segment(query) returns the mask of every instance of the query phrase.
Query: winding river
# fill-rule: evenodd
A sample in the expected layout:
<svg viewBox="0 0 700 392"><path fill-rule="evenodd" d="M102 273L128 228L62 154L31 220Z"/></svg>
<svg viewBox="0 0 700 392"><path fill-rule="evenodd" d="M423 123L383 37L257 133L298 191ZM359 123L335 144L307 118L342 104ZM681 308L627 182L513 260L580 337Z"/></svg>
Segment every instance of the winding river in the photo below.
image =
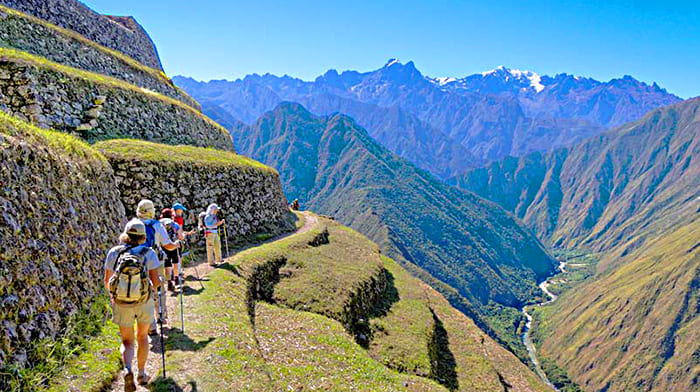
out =
<svg viewBox="0 0 700 392"><path fill-rule="evenodd" d="M522 340L527 349L530 358L535 368L537 375L557 392L558 390L551 382L546 375L542 368L538 358L536 348L533 343L530 335L530 331L532 323L532 317L527 310L528 306L544 306L553 303L558 298L548 288L551 283L552 278L560 275L557 274L538 284L540 288L549 298L548 300L534 305L529 305L522 308L522 314L526 317L527 321L522 333ZM567 263L561 261L558 267L560 274L566 272L565 268Z"/></svg>

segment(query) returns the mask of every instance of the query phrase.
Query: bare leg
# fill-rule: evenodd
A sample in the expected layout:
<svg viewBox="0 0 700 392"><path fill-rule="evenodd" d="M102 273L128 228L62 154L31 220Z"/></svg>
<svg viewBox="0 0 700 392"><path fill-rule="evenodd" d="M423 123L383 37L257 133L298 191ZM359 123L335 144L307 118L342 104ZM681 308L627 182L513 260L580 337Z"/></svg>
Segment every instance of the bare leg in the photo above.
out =
<svg viewBox="0 0 700 392"><path fill-rule="evenodd" d="M149 351L149 345L148 334L150 326L149 324L142 324L138 323L137 326L137 330L138 352L137 351L138 369L140 374L144 373ZM133 334L133 328L132 331Z"/></svg>
<svg viewBox="0 0 700 392"><path fill-rule="evenodd" d="M134 330L133 326L129 327L124 327L120 326L120 333L122 338L122 342L121 351L123 362L125 367L128 371L132 371L132 363L134 355Z"/></svg>

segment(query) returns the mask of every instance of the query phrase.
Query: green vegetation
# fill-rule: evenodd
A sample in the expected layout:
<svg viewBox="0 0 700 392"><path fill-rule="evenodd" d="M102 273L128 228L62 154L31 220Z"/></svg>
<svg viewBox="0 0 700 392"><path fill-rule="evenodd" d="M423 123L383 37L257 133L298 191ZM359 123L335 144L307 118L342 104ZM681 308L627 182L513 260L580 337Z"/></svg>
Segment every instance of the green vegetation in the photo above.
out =
<svg viewBox="0 0 700 392"><path fill-rule="evenodd" d="M21 63L42 69L48 69L66 76L66 77L87 80L104 86L110 88L115 88L132 91L155 100L159 100L184 109L208 122L213 128L217 129L228 136L229 134L227 130L194 108L176 99L139 87L116 78L71 67L56 63L35 55L9 48L0 48L0 59L5 61Z"/></svg>
<svg viewBox="0 0 700 392"><path fill-rule="evenodd" d="M247 157L230 152L216 149L181 145L168 145L133 139L120 139L98 142L93 146L107 156L111 155L133 160L157 162L164 165L189 163L193 164L216 167L229 167L248 168L272 172L276 172L274 169Z"/></svg>
<svg viewBox="0 0 700 392"><path fill-rule="evenodd" d="M385 254L407 266L414 263L448 286L436 285L461 310L467 307L488 326L491 315L486 311L489 305L495 303L514 308L535 300L540 292L535 283L554 271L554 262L537 240L505 211L482 199L448 186L399 158L378 144L350 118L345 116L315 117L298 104L282 104L276 110L265 115L251 129L234 136L241 152L276 168L280 171L285 193L292 199L298 198L306 208L333 216L341 222L361 232L377 243ZM514 328L490 328L501 340L521 345ZM505 325L517 325L520 317L517 312L509 312L513 317L505 322L499 313L495 322ZM447 286L454 287L460 295L454 295Z"/></svg>
<svg viewBox="0 0 700 392"><path fill-rule="evenodd" d="M90 387L97 391L104 385L105 379L110 379L113 374L120 369L119 354L105 349L115 345L119 341L117 329L111 325L105 326L106 318L110 313L107 295L101 295L87 308L78 310L67 320L64 330L55 338L48 337L34 342L28 349L28 359L33 366L26 368L19 368L10 364L0 370L0 385L3 391L22 392L41 391L50 386L49 391L54 392L75 390L76 387ZM54 385L50 382L55 379L62 380Z"/></svg>
<svg viewBox="0 0 700 392"><path fill-rule="evenodd" d="M171 327L166 343L168 379L157 379L150 387L153 391L191 390L244 390L267 391L291 390L386 391L502 391L507 384L523 390L544 391L548 390L527 367L492 340L434 290L413 277L396 262L379 254L377 247L361 235L330 220L314 217L321 221L310 230L239 252L221 267L208 273L201 283L187 279L185 303L187 333ZM352 328L358 324L346 323L348 313L355 311L366 320L367 345L358 344L358 336ZM79 373L82 365L77 360L62 371L57 383L65 386L67 375ZM353 306L357 298L373 298L371 292L379 287L378 296L370 307ZM84 385L99 385L112 379L111 375L101 374ZM106 338L113 346L103 352L109 355L117 351L118 343ZM83 353L86 358L102 349L96 346ZM178 309L179 303L174 296L170 304Z"/></svg>
<svg viewBox="0 0 700 392"><path fill-rule="evenodd" d="M4 112L0 111L0 134L12 137L17 137L29 144L37 144L53 148L60 152L63 156L101 162L108 164L106 158L96 150L80 139L64 133L39 128Z"/></svg>

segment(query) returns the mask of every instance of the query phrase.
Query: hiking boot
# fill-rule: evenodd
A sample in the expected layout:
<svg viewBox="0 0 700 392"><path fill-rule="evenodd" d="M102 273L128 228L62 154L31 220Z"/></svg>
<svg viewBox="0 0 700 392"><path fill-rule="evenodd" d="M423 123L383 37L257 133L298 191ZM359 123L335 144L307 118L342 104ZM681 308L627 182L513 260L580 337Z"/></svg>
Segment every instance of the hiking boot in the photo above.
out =
<svg viewBox="0 0 700 392"><path fill-rule="evenodd" d="M173 280L169 280L168 283L168 290L172 292L176 291L175 290L175 285Z"/></svg>
<svg viewBox="0 0 700 392"><path fill-rule="evenodd" d="M148 384L150 380L151 376L144 372L142 373L140 372L137 379L139 385L144 386Z"/></svg>
<svg viewBox="0 0 700 392"><path fill-rule="evenodd" d="M124 376L124 391L127 392L135 392L136 390L136 386L134 382L134 375L132 371L126 370L125 369L126 372Z"/></svg>
<svg viewBox="0 0 700 392"><path fill-rule="evenodd" d="M158 331L157 328L152 328L151 330L150 328L148 335L151 336L156 336L158 335Z"/></svg>

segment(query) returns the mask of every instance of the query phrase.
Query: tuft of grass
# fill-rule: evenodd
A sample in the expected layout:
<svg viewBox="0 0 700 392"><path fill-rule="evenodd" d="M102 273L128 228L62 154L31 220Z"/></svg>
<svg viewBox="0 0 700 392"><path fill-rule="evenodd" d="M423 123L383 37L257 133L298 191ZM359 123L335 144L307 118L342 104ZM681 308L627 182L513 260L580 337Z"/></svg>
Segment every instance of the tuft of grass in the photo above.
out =
<svg viewBox="0 0 700 392"><path fill-rule="evenodd" d="M14 392L27 392L47 390L54 392L74 390L89 385L102 388L105 374L112 374L119 369L118 334L117 329L105 325L109 311L108 297L102 294L90 306L78 311L69 318L64 329L57 339L47 338L33 342L28 351L29 367L21 368L11 364L0 370L0 385L3 391Z"/></svg>
<svg viewBox="0 0 700 392"><path fill-rule="evenodd" d="M41 69L48 69L70 78L87 80L94 83L102 85L108 88L113 88L131 91L154 100L159 100L168 104L182 108L186 110L210 124L211 126L230 137L229 132L219 124L214 121L196 109L178 100L150 90L136 86L125 81L112 77L71 67L53 62L41 57L33 55L29 53L9 48L0 48L0 59L4 61L20 63Z"/></svg>
<svg viewBox="0 0 700 392"><path fill-rule="evenodd" d="M175 164L180 165L188 163L192 164L216 167L230 167L249 168L276 173L275 169L260 163L250 158L230 152L211 148L198 147L186 145L179 145L175 146L156 143L135 139L116 139L96 143L94 147L106 155L132 160L156 162L160 164Z"/></svg>
<svg viewBox="0 0 700 392"><path fill-rule="evenodd" d="M64 156L92 161L98 161L108 165L106 158L96 150L80 139L71 135L65 133L39 128L7 113L0 111L0 134L8 136L21 138L25 143L45 145L55 150Z"/></svg>

